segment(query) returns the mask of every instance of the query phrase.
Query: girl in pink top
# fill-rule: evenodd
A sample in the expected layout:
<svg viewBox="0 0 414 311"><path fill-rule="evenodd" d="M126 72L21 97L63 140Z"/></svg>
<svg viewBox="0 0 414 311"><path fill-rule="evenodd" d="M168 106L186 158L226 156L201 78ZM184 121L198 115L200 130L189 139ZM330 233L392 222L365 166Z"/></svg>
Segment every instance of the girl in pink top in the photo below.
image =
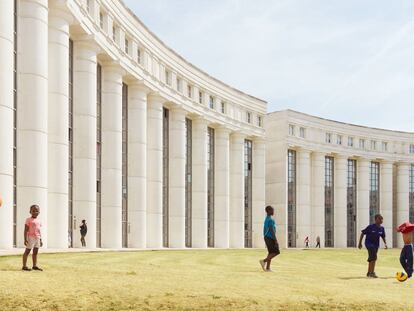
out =
<svg viewBox="0 0 414 311"><path fill-rule="evenodd" d="M41 237L41 221L37 218L40 213L40 209L38 205L32 205L30 208L31 217L26 219L24 233L24 243L26 247L25 251L23 255L23 264L22 271L31 271L27 266L27 258L33 248L32 261L33 259L33 265L32 269L34 270L43 271L42 269L37 266L37 261L38 249L43 245Z"/></svg>

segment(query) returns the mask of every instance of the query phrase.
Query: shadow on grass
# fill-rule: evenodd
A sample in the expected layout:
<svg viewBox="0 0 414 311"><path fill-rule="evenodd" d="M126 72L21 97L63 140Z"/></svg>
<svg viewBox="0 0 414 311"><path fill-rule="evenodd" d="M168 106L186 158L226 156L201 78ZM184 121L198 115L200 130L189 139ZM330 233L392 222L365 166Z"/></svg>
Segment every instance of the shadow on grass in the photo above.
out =
<svg viewBox="0 0 414 311"><path fill-rule="evenodd" d="M357 277L340 277L337 279L346 280L350 280L367 279L372 279L365 276L359 276ZM394 279L394 277L379 277L376 279Z"/></svg>

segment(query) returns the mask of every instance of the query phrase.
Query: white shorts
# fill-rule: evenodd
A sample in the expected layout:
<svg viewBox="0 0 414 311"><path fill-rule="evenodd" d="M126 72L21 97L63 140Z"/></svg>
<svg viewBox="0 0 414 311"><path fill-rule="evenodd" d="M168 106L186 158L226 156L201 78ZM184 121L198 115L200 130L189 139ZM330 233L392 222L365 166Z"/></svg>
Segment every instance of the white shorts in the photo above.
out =
<svg viewBox="0 0 414 311"><path fill-rule="evenodd" d="M26 247L27 249L40 248L40 238L36 237L30 237L29 235L28 239L28 243Z"/></svg>

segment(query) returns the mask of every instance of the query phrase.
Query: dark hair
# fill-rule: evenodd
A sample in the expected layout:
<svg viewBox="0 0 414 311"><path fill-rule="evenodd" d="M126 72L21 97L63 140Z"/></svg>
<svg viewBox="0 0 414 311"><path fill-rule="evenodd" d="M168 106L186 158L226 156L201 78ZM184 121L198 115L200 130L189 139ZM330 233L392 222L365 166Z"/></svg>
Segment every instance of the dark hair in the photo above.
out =
<svg viewBox="0 0 414 311"><path fill-rule="evenodd" d="M87 221L84 219L83 218L82 223L85 223Z"/></svg>
<svg viewBox="0 0 414 311"><path fill-rule="evenodd" d="M272 206L269 205L265 207L265 210L268 215L272 209L273 210L274 210Z"/></svg>
<svg viewBox="0 0 414 311"><path fill-rule="evenodd" d="M36 208L40 210L40 207L38 205L34 204L35 205L31 205L30 208L30 213L34 207L35 208Z"/></svg>
<svg viewBox="0 0 414 311"><path fill-rule="evenodd" d="M382 218L384 217L380 214L376 214L374 217L375 220L377 220L377 218Z"/></svg>

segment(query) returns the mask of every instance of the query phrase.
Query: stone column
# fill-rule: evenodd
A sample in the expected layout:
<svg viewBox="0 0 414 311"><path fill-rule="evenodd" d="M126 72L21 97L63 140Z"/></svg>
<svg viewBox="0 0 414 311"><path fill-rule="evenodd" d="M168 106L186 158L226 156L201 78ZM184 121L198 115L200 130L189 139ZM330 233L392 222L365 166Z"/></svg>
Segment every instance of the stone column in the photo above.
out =
<svg viewBox="0 0 414 311"><path fill-rule="evenodd" d="M386 233L386 238L388 247L393 247L393 237L395 228L393 228L393 163L388 161L382 161L381 164L381 170L380 168L381 176L381 180L380 185L381 189L380 196L380 212L382 215L384 220L383 225L385 229ZM408 197L408 176L407 178L407 199ZM408 168L407 173L408 175ZM408 218L408 212L407 215Z"/></svg>
<svg viewBox="0 0 414 311"><path fill-rule="evenodd" d="M48 0L20 0L19 5L19 55L18 59L19 85L17 130L18 128L17 143L17 164L18 168L17 175L17 190L19 194L17 200L17 246L24 247L23 234L25 218L29 217L29 207L34 204L40 205L40 213L39 217L42 222L42 236L44 247L47 247L48 233L48 224L47 220L48 210L47 198L48 194L48 178L47 174L48 158L48 50Z"/></svg>
<svg viewBox="0 0 414 311"><path fill-rule="evenodd" d="M56 248L68 248L68 166L69 144L68 130L69 126L69 41L69 24L72 18L65 10L64 7L54 7L49 9L49 44L48 49L49 57L48 72L49 76L48 85L49 89L48 106L48 215L49 247Z"/></svg>
<svg viewBox="0 0 414 311"><path fill-rule="evenodd" d="M230 172L229 168L230 164L230 151L229 138L230 130L223 127L215 128L215 196L214 200L215 204L215 222L214 226L215 230L214 237L215 235L215 248L229 248L229 218L230 196L229 182L230 176Z"/></svg>
<svg viewBox="0 0 414 311"><path fill-rule="evenodd" d="M141 84L129 84L128 93L129 97L128 102L128 159L131 159L128 163L128 217L130 225L130 234L128 240L129 246L133 248L145 248L147 239L146 235L147 227L147 171L147 95L150 90Z"/></svg>
<svg viewBox="0 0 414 311"><path fill-rule="evenodd" d="M369 209L370 200L369 199L369 179L370 161L366 159L358 159L357 164L357 231L357 237L359 240L360 231L370 224Z"/></svg>
<svg viewBox="0 0 414 311"><path fill-rule="evenodd" d="M310 240L312 244L316 243L317 236L321 237L320 238L321 247L325 247L325 179L325 153L314 152L312 155L312 230L312 234Z"/></svg>
<svg viewBox="0 0 414 311"><path fill-rule="evenodd" d="M102 211L101 218L102 228L102 248L122 248L122 81L123 71L119 66L109 64L102 67Z"/></svg>
<svg viewBox="0 0 414 311"><path fill-rule="evenodd" d="M312 175L311 152L310 150L301 149L297 151L296 180L297 185L296 200L296 217L297 247L305 247L304 241L307 236L311 239L312 227L311 192L311 179ZM314 245L316 239L310 240L311 245Z"/></svg>
<svg viewBox="0 0 414 311"><path fill-rule="evenodd" d="M334 197L334 246L338 248L347 248L347 181L348 157L339 155L335 159L334 170L335 168L334 184L335 188Z"/></svg>
<svg viewBox="0 0 414 311"><path fill-rule="evenodd" d="M169 202L170 206L169 213L169 246L172 248L185 248L185 187L186 141L186 111L179 108L174 108L170 110L170 134L172 139L170 139L170 157L169 174L170 178L169 183Z"/></svg>
<svg viewBox="0 0 414 311"><path fill-rule="evenodd" d="M245 222L244 217L244 184L245 186L244 177L244 148L245 136L239 133L234 133L231 135L230 150L230 193L231 201L229 217L230 221L230 248L244 248L244 236L245 232L244 227Z"/></svg>
<svg viewBox="0 0 414 311"><path fill-rule="evenodd" d="M252 228L253 232L252 241L252 246L261 248L265 246L263 238L263 223L265 215L264 209L265 207L265 141L260 138L253 140L253 146L252 155L253 159L252 167L253 173L252 180L253 184L252 189Z"/></svg>
<svg viewBox="0 0 414 311"><path fill-rule="evenodd" d="M14 94L13 90L14 86L13 82L14 80L14 8L13 1L0 1L0 139L2 146L0 154L0 182L1 194L3 201L3 205L0 209L0 217L1 221L0 232L0 249L12 248L13 244L13 145L14 131L13 127L14 109Z"/></svg>
<svg viewBox="0 0 414 311"><path fill-rule="evenodd" d="M194 119L192 123L192 172L193 176L192 181L192 247L197 248L207 248L207 165L207 130L208 122L203 119Z"/></svg>
<svg viewBox="0 0 414 311"><path fill-rule="evenodd" d="M398 226L404 222L409 220L409 165L406 163L398 163L397 176L397 205L396 222ZM403 247L404 243L400 237L397 241L397 247Z"/></svg>
<svg viewBox="0 0 414 311"><path fill-rule="evenodd" d="M163 104L165 101L162 97L155 95L149 95L148 100L147 127L147 248L162 248L162 205L163 193L162 189L163 181Z"/></svg>
<svg viewBox="0 0 414 311"><path fill-rule="evenodd" d="M96 196L97 190L96 186L97 148L97 58L96 60L97 47L91 43L79 41L74 41L74 82L73 86L74 94L74 127L73 150L73 229L73 243L74 247L81 247L79 227L83 218L86 220L88 225L88 233L86 236L86 244L88 248L96 248Z"/></svg>

